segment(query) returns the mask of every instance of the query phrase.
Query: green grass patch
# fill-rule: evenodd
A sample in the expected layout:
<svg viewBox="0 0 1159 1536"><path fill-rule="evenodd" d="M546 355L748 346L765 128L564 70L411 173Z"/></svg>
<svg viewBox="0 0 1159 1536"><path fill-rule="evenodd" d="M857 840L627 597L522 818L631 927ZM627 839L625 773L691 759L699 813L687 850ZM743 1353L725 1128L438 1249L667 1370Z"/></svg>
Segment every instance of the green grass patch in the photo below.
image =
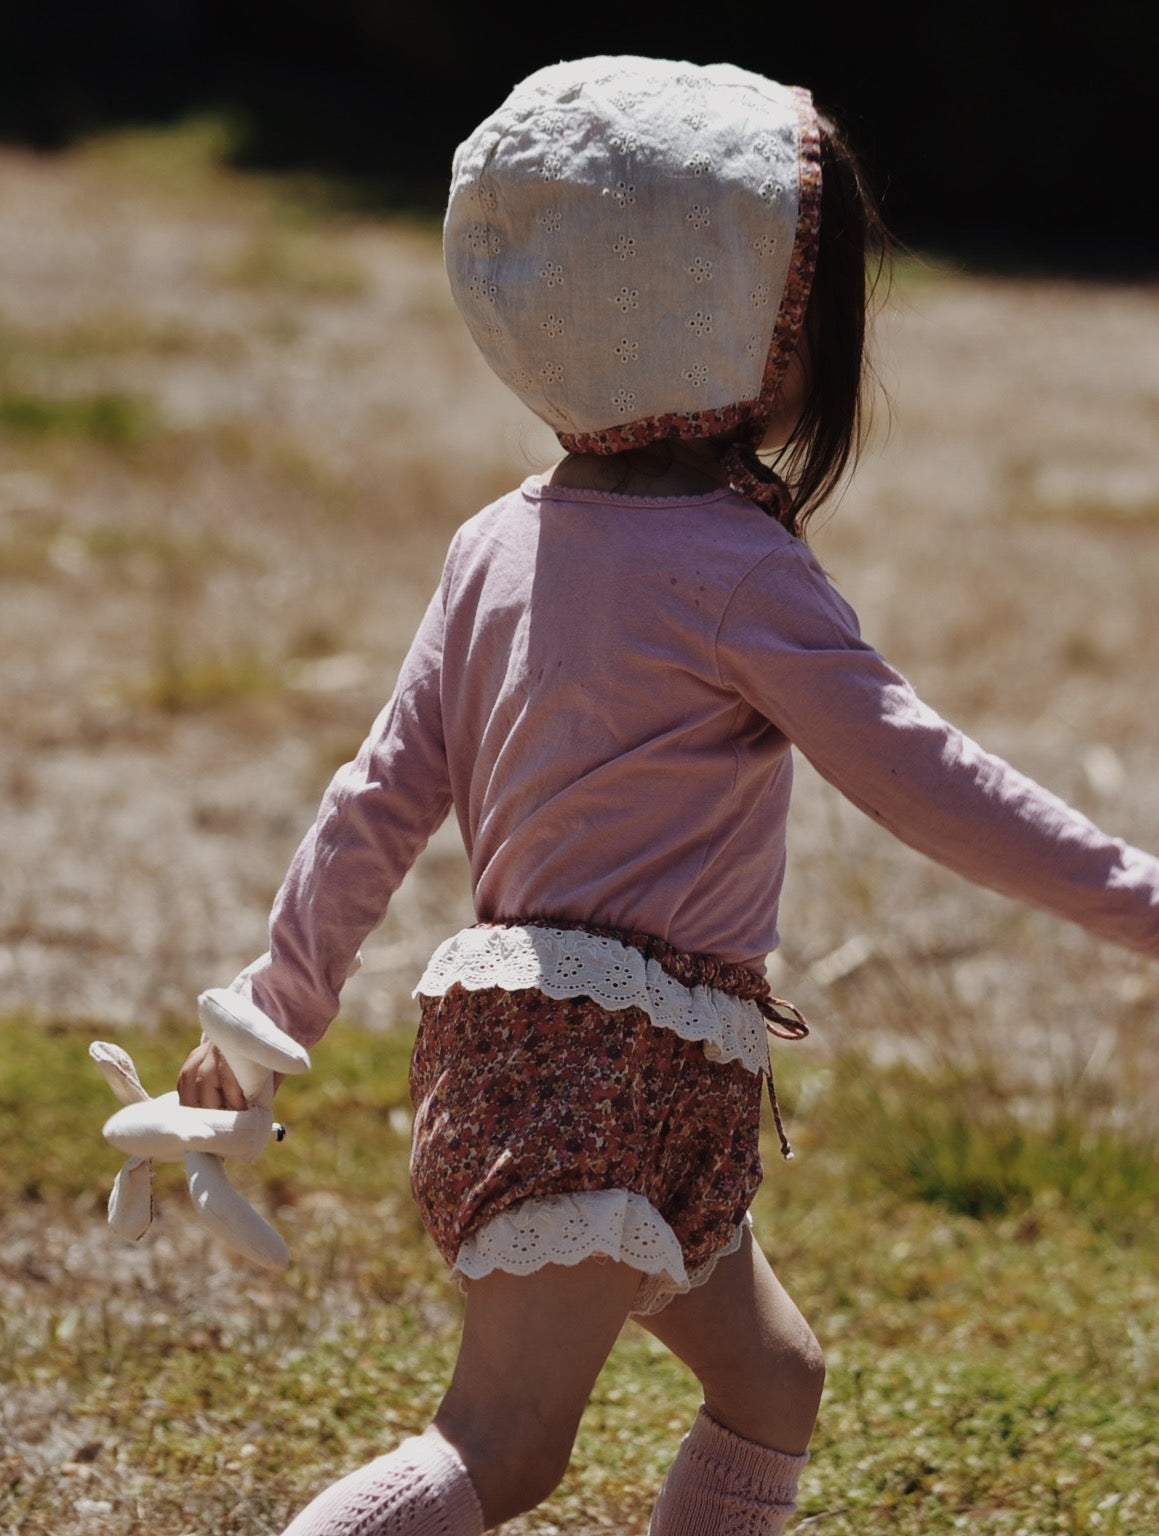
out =
<svg viewBox="0 0 1159 1536"><path fill-rule="evenodd" d="M8 368L70 365L81 361L139 356L178 359L198 354L229 361L239 358L244 348L244 339L224 331L199 329L195 318L153 318L129 308L110 308L49 328L24 328L13 321L11 314L0 315L0 363Z"/></svg>
<svg viewBox="0 0 1159 1536"><path fill-rule="evenodd" d="M829 1091L821 1094L810 1122L812 1135L820 1144L835 1139L843 1156L851 1159L853 1179L871 1194L885 1188L900 1197L938 1205L956 1214L983 1220L1028 1214L1043 1200L1083 1213L1092 1226L1128 1243L1159 1217L1159 1164L1149 1123L1128 1129L1120 1112L1092 1089L1085 1094L1061 1088L1043 1097L1015 1092L990 1070L944 1071L934 1077L913 1067L873 1068L861 1058L838 1062Z"/></svg>
<svg viewBox="0 0 1159 1536"><path fill-rule="evenodd" d="M123 1245L104 1231L99 1208L121 1159L99 1136L116 1103L86 1056L93 1028L17 1015L0 1027L0 1275L7 1299L0 1321L0 1370L10 1438L0 1461L0 1526L36 1536L82 1533L95 1505L111 1530L169 1536L200 1528L235 1536L269 1536L321 1483L423 1425L438 1402L454 1357L460 1302L416 1217L407 1186L409 1033L369 1034L340 1021L315 1053L314 1070L278 1095L289 1138L231 1176L278 1223L295 1256L285 1277L262 1276L192 1230L177 1169L159 1179L159 1224L140 1246ZM814 1066L791 1054L779 1075L798 1159L784 1166L767 1139L767 1178L754 1207L757 1234L825 1345L831 1370L797 1528L844 1536L929 1536L966 1530L1019 1536L1138 1536L1155 1528L1151 1512L1159 1462L1153 1431L1159 1400L1159 1236L1151 1212L1155 1170L1139 1142L1117 1136L1090 1105L1087 1131L1063 1132L1039 1104L1037 1117L989 1089L851 1062ZM598 1382L566 1483L542 1509L509 1530L644 1533L653 1492L699 1400L694 1381L646 1334L630 1325ZM192 1016L155 1031L116 1029L152 1092L165 1091L198 1033ZM980 1152L964 1123L993 1144L1018 1177L975 1174ZM1129 1173L1114 1184L1114 1150ZM963 1198L980 1183L1000 1194Z"/></svg>
<svg viewBox="0 0 1159 1536"><path fill-rule="evenodd" d="M0 432L30 439L78 439L116 452L140 449L156 435L158 428L154 413L147 402L136 396L114 390L61 397L10 389L0 396Z"/></svg>
<svg viewBox="0 0 1159 1536"><path fill-rule="evenodd" d="M122 170L155 187L186 188L216 182L240 140L242 130L236 118L226 113L206 113L187 117L170 124L142 126L107 132L88 141L78 153L82 162Z"/></svg>

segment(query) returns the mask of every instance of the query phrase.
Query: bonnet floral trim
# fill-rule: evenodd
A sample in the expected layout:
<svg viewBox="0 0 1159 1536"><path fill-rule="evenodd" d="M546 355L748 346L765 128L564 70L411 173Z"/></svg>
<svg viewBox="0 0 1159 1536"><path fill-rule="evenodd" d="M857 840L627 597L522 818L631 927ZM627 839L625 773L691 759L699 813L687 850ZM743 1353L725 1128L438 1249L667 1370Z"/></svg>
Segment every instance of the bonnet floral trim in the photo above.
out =
<svg viewBox="0 0 1159 1536"><path fill-rule="evenodd" d="M771 409L789 363L797 349L811 291L816 264L820 232L822 180L819 125L810 94L804 88L794 87L793 93L800 131L798 214L794 246L772 340L766 362L760 397L763 421Z"/></svg>

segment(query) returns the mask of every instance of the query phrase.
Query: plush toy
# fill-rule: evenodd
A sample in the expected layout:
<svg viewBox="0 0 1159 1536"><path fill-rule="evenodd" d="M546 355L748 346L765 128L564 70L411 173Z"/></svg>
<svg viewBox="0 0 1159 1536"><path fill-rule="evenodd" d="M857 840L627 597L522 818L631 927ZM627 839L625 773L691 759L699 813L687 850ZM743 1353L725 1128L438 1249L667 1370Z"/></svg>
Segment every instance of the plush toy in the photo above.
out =
<svg viewBox="0 0 1159 1536"><path fill-rule="evenodd" d="M142 1086L130 1055L114 1043L93 1042L89 1053L123 1107L102 1128L106 1139L130 1157L114 1183L108 1206L109 1225L120 1235L136 1242L145 1234L153 1219L152 1160L184 1162L195 1215L200 1222L236 1250L260 1265L277 1269L288 1264L288 1251L282 1238L228 1182L222 1160L229 1155L252 1161L272 1136L281 1141L285 1129L272 1120L274 1073L297 1074L309 1070L309 1054L244 996L224 989L211 989L198 997L199 1017L205 1036L220 1050L246 1096L248 1107L241 1111L202 1109L180 1105L176 1091L152 1099Z"/></svg>

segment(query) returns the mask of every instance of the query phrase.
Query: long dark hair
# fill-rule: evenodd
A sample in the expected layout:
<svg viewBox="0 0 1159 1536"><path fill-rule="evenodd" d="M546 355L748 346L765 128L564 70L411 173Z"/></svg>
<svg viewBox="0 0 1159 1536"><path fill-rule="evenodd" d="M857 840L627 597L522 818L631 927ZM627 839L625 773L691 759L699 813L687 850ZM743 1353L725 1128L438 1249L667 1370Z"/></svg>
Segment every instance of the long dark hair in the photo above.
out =
<svg viewBox="0 0 1159 1536"><path fill-rule="evenodd" d="M822 182L821 217L816 266L804 325L811 366L809 384L798 425L772 463L791 491L791 505L782 520L792 533L802 537L808 520L834 491L848 466L858 458L867 422L867 389L866 334L868 306L885 270L890 243L860 162L835 121L820 113Z"/></svg>

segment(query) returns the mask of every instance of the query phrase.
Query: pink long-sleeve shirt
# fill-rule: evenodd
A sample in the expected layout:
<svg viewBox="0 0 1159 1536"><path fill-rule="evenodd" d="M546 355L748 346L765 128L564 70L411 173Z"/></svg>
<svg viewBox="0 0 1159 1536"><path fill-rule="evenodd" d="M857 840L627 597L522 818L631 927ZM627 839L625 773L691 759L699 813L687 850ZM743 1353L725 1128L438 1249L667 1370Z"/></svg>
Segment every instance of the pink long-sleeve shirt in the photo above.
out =
<svg viewBox="0 0 1159 1536"><path fill-rule="evenodd" d="M274 905L269 952L247 973L255 998L290 1034L310 1046L335 1016L341 985L413 860L453 806L459 819L480 920L551 916L652 933L679 947L760 968L776 940L794 745L849 799L901 839L973 881L1048 909L1129 948L1159 954L1159 861L1116 839L942 720L871 646L808 549L748 501L726 490L680 499L649 499L555 488L535 477L461 527L393 693L357 758L334 777Z"/></svg>

